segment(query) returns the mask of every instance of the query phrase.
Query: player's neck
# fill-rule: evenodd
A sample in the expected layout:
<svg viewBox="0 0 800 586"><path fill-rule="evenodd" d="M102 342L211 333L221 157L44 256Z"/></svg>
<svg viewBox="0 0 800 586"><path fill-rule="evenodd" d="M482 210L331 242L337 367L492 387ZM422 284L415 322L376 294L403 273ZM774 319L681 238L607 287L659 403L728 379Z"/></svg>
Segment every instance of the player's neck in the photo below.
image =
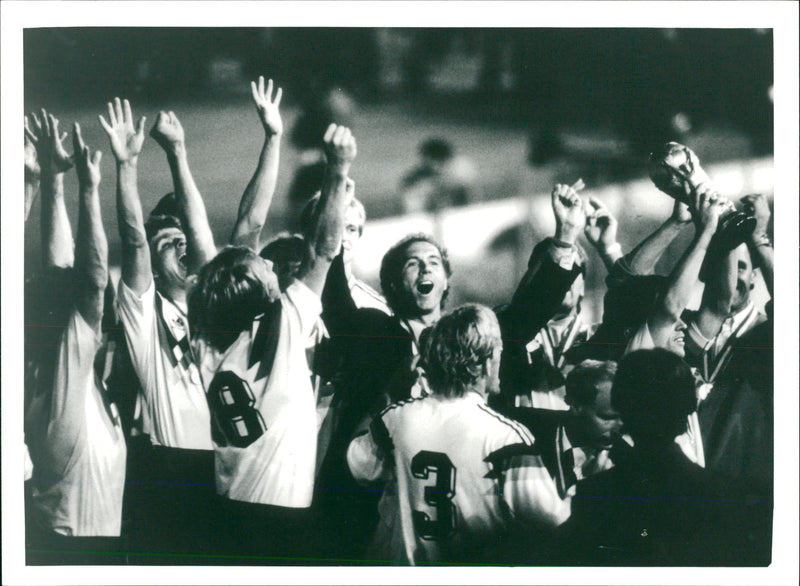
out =
<svg viewBox="0 0 800 586"><path fill-rule="evenodd" d="M158 289L158 290L161 295L167 298L175 304L185 308L187 296L185 287L173 287L165 286Z"/></svg>

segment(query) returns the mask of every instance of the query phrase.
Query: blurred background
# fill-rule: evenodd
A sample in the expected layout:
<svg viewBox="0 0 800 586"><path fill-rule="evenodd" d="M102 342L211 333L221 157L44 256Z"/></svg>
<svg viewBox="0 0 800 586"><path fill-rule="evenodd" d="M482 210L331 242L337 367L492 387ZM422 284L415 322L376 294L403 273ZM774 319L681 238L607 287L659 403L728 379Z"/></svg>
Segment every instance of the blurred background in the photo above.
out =
<svg viewBox="0 0 800 586"><path fill-rule="evenodd" d="M619 239L626 253L670 214L672 199L653 188L646 176L647 153L663 141L676 139L695 150L722 194L734 198L756 191L773 198L773 45L771 29L596 29L186 28L43 28L24 31L25 112L45 107L60 118L63 130L80 121L87 143L104 151L102 195L112 264L120 263L114 198L115 166L97 118L115 96L130 99L136 117L147 115L149 130L159 110L174 110L185 127L190 164L205 201L218 245L227 242L242 192L253 173L264 135L251 101L249 81L262 74L284 88L282 111L285 129L278 186L265 234L292 228L298 207L318 187L320 137L330 120L350 126L357 137L359 153L351 175L369 216L356 270L375 286L382 253L406 233L423 230L436 234L450 250L454 263L452 304L468 300L494 304L508 300L525 267L532 245L554 232L548 196L553 184L585 180L585 194L601 198L619 219ZM158 146L148 138L139 163L140 193L146 214L172 186L165 158ZM605 270L589 248L586 309L599 320ZM26 274L39 264L39 207L36 203L26 230ZM72 172L66 182L67 206L75 228L78 185ZM659 268L668 271L692 235L691 230L667 252Z"/></svg>

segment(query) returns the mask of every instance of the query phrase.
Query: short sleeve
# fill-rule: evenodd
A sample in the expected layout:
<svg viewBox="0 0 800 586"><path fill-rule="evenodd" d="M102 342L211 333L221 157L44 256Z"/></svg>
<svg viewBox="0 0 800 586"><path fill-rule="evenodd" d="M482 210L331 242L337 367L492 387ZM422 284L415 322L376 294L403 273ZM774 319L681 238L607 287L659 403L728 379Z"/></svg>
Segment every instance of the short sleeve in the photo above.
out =
<svg viewBox="0 0 800 586"><path fill-rule="evenodd" d="M316 325L322 311L322 307L320 297L311 290L301 280L295 280L286 290L281 299L285 308L291 310L298 316L301 329L301 333L304 339L311 337L314 333Z"/></svg>
<svg viewBox="0 0 800 586"><path fill-rule="evenodd" d="M149 287L139 296L125 284L124 280L120 279L118 287L117 306L119 317L124 329L132 361L137 372L141 374L148 363L147 356L147 350L150 344L156 341L151 339L154 335L153 325L155 318L155 284L153 280Z"/></svg>

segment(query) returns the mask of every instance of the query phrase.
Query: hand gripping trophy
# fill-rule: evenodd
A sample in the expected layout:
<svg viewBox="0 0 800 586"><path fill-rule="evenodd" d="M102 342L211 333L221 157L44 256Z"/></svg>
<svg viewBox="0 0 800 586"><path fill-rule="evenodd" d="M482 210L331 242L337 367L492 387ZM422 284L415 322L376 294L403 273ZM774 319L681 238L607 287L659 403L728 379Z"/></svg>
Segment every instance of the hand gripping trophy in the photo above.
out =
<svg viewBox="0 0 800 586"><path fill-rule="evenodd" d="M649 176L657 188L671 197L688 205L690 209L694 209L693 196L698 188L704 185L711 187L710 179L699 163L698 157L690 148L675 142L668 142L649 155ZM756 219L736 210L731 202L730 206L720 219L712 244L717 250L727 252L738 246L752 233L756 226Z"/></svg>

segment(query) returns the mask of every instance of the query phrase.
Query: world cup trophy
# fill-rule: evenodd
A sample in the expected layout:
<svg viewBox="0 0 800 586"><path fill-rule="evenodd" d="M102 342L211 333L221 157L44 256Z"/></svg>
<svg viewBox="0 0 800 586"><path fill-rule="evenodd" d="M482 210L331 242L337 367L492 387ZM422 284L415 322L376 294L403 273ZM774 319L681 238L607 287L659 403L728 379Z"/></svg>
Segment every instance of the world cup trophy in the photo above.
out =
<svg viewBox="0 0 800 586"><path fill-rule="evenodd" d="M649 155L649 176L658 189L693 209L693 194L702 186L711 187L710 178L700 165L698 157L690 148L675 142L668 142ZM726 252L738 247L756 228L756 219L736 210L731 202L728 210L722 213L714 238L713 245L717 250Z"/></svg>

